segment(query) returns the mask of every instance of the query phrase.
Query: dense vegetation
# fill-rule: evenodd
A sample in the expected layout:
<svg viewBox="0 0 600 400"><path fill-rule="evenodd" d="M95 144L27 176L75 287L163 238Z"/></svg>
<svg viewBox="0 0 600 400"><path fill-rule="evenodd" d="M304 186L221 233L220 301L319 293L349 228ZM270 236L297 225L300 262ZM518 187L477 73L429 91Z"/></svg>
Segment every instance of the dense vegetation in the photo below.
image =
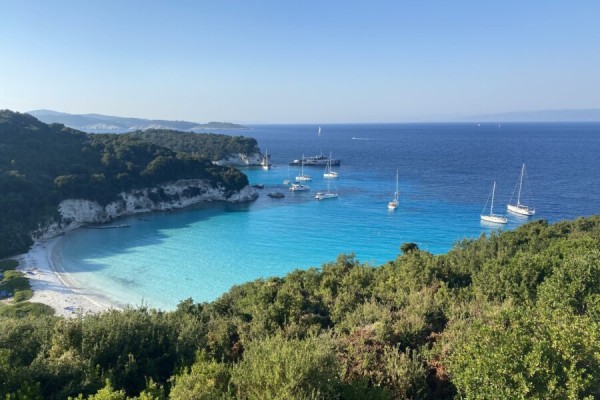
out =
<svg viewBox="0 0 600 400"><path fill-rule="evenodd" d="M68 396L95 399L298 399L394 399L423 398L511 399L516 398L559 399L600 398L600 216L549 225L544 221L532 222L512 231L457 243L449 253L436 256L405 243L398 258L378 267L362 264L351 255L340 255L336 261L322 266L237 286L212 303L195 304L190 300L183 301L173 313L141 308L110 312L69 320L52 317L0 317L0 397L64 399Z"/></svg>
<svg viewBox="0 0 600 400"><path fill-rule="evenodd" d="M27 302L33 295L29 281L25 274L16 270L19 264L16 260L7 259L9 260L0 260L0 301L0 316L8 316L15 317L39 315L47 315L54 312L50 306L44 304Z"/></svg>
<svg viewBox="0 0 600 400"><path fill-rule="evenodd" d="M31 244L31 231L55 216L59 202L67 198L84 198L108 204L121 191L151 186L170 181L189 178L206 179L214 185L220 185L231 191L238 190L248 184L247 177L236 169L213 165L209 159L181 151L174 151L147 140L130 135L91 135L68 128L58 124L46 125L29 115L0 110L0 205L0 257L25 251ZM229 144L234 152L238 152L237 142L223 135L202 135L211 137L211 141L206 141L206 153L227 151ZM178 142L174 138L173 145ZM212 146L219 150L212 150Z"/></svg>
<svg viewBox="0 0 600 400"><path fill-rule="evenodd" d="M215 161L227 158L228 156L240 153L245 154L260 153L256 139L239 136L233 136L218 134L200 134L168 130L148 129L148 130L132 132L127 135L165 147L176 152L185 152Z"/></svg>
<svg viewBox="0 0 600 400"><path fill-rule="evenodd" d="M30 286L29 281L22 272L15 270L19 263L14 260L4 260L0 262L0 299L11 297L16 302L21 302L29 299L32 297L33 293Z"/></svg>

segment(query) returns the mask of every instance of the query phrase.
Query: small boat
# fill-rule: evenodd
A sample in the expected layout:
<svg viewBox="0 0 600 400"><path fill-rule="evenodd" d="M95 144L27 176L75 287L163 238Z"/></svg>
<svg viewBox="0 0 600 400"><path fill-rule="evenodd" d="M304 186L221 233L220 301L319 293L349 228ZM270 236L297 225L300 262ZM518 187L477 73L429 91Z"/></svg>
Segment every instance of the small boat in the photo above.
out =
<svg viewBox="0 0 600 400"><path fill-rule="evenodd" d="M296 177L296 181L310 181L313 179L308 175L304 174L303 170L304 164L302 161L301 166L301 174L297 176ZM304 160L304 156L302 156L302 160Z"/></svg>
<svg viewBox="0 0 600 400"><path fill-rule="evenodd" d="M284 179L283 182L284 185L288 185L292 182L290 178L290 169L288 165L287 179Z"/></svg>
<svg viewBox="0 0 600 400"><path fill-rule="evenodd" d="M302 174L295 177L296 181L312 181L312 180L311 176L304 174Z"/></svg>
<svg viewBox="0 0 600 400"><path fill-rule="evenodd" d="M328 199L338 198L338 194L337 193L325 192L318 192L315 197L317 200L321 200Z"/></svg>
<svg viewBox="0 0 600 400"><path fill-rule="evenodd" d="M302 185L304 184L294 182L294 183L291 184L289 188L289 191L294 191L292 192L299 191L306 191L310 190L310 187L307 185Z"/></svg>
<svg viewBox="0 0 600 400"><path fill-rule="evenodd" d="M255 184L251 186L258 189L264 189L265 185L264 187L264 184Z"/></svg>
<svg viewBox="0 0 600 400"><path fill-rule="evenodd" d="M487 206L487 200L480 216L481 220L494 223L501 224L506 224L508 221L506 217L494 214L493 213L493 208L495 192L496 182L494 182L491 194L491 199L490 212L489 214L483 214ZM488 197L488 202L490 199L490 197Z"/></svg>
<svg viewBox="0 0 600 400"><path fill-rule="evenodd" d="M398 194L399 196L398 177L398 171L397 169L396 180L396 191L394 192L394 196L392 200L388 202L388 206L387 206L389 210L395 210L399 205Z"/></svg>
<svg viewBox="0 0 600 400"><path fill-rule="evenodd" d="M338 194L330 191L330 185L328 181L327 186L327 191L325 192L317 192L315 196L316 199L318 200L322 200L329 199L338 198Z"/></svg>
<svg viewBox="0 0 600 400"><path fill-rule="evenodd" d="M322 154L305 158L304 156L300 159L296 159L289 163L290 166L299 166L303 164L305 166L325 166L329 162L333 166L340 166L341 162L341 159L331 159L327 157Z"/></svg>
<svg viewBox="0 0 600 400"><path fill-rule="evenodd" d="M507 210L510 212L526 216L531 216L535 214L535 208L532 206L528 206L521 203L521 197L523 182L525 175L525 163L522 166L520 177L516 185L508 205L507 206ZM516 204L511 204L512 200L515 192L518 185L518 191L517 200Z"/></svg>
<svg viewBox="0 0 600 400"><path fill-rule="evenodd" d="M271 168L270 157L268 154L268 150L266 149L265 149L265 154L262 160L261 161L261 165L263 169L268 170Z"/></svg>
<svg viewBox="0 0 600 400"><path fill-rule="evenodd" d="M276 191L277 192L272 192L268 193L268 196L272 198L278 198L276 199L283 198L286 196L283 193Z"/></svg>
<svg viewBox="0 0 600 400"><path fill-rule="evenodd" d="M331 152L330 155L329 160L325 168L325 170L324 175L323 173L324 178L337 178L339 177L339 173L335 171L332 170L331 165Z"/></svg>

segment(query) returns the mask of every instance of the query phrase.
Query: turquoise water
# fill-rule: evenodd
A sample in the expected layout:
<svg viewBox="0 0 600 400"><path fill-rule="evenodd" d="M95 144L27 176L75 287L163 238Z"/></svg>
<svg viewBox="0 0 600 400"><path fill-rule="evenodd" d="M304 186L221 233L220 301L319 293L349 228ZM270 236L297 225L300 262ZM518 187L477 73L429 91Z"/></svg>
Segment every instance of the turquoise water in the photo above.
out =
<svg viewBox="0 0 600 400"><path fill-rule="evenodd" d="M519 174L521 162L527 162L528 178L539 217L552 221L600 212L600 190L597 185L600 169L597 153L600 149L600 125L549 126L543 125L520 125L476 127L469 125L323 125L322 136L317 137L314 126L261 126L242 133L257 138L262 149L268 148L275 166L272 170L252 169L245 170L252 184L261 183L265 185L258 200L248 204L209 203L178 212L136 215L125 219L131 228L97 230L83 229L67 234L54 253L55 260L83 287L99 293L120 304L146 305L171 310L182 300L191 297L196 301L212 301L232 286L261 277L281 276L293 269L315 267L334 260L339 253L355 253L359 260L378 265L396 257L403 242L415 242L423 249L436 253L446 252L458 239L476 237L496 227L480 223L479 216L489 194L493 180L498 181L495 212L503 213ZM313 178L310 192L288 192L282 181L299 173L299 168L286 166L290 159L322 152L342 159L339 179L331 180L331 189L339 191L339 199L315 201L314 193L327 187L322 168L304 168ZM400 172L400 207L392 213L385 208L395 189L396 167ZM509 224L502 229L514 229L528 219L509 215ZM285 199L271 199L265 195L274 190L285 192Z"/></svg>

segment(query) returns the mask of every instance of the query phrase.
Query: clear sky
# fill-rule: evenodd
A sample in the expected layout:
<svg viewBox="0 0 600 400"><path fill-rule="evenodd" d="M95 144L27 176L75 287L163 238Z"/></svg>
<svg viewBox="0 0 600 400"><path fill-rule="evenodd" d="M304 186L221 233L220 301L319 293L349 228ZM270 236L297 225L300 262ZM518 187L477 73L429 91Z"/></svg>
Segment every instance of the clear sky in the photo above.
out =
<svg viewBox="0 0 600 400"><path fill-rule="evenodd" d="M600 1L554 0L393 1L229 0L200 1L196 0L51 0L0 0L0 107L23 112L42 108L71 113L94 113L143 118L212 121L284 123L387 122L450 120L464 116L501 112L552 109L600 108Z"/></svg>

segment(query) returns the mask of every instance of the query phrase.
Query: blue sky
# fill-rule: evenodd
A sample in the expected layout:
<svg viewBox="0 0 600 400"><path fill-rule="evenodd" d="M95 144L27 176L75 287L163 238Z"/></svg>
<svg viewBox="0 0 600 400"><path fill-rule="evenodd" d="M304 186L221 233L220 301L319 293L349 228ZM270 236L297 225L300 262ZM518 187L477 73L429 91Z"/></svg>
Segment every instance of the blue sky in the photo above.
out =
<svg viewBox="0 0 600 400"><path fill-rule="evenodd" d="M600 1L312 1L308 0L242 1L55 0L51 1L0 0L0 107L23 112L42 108L72 113L93 113L158 119L282 123L385 122L452 120L464 116L502 112L550 109L600 108Z"/></svg>

